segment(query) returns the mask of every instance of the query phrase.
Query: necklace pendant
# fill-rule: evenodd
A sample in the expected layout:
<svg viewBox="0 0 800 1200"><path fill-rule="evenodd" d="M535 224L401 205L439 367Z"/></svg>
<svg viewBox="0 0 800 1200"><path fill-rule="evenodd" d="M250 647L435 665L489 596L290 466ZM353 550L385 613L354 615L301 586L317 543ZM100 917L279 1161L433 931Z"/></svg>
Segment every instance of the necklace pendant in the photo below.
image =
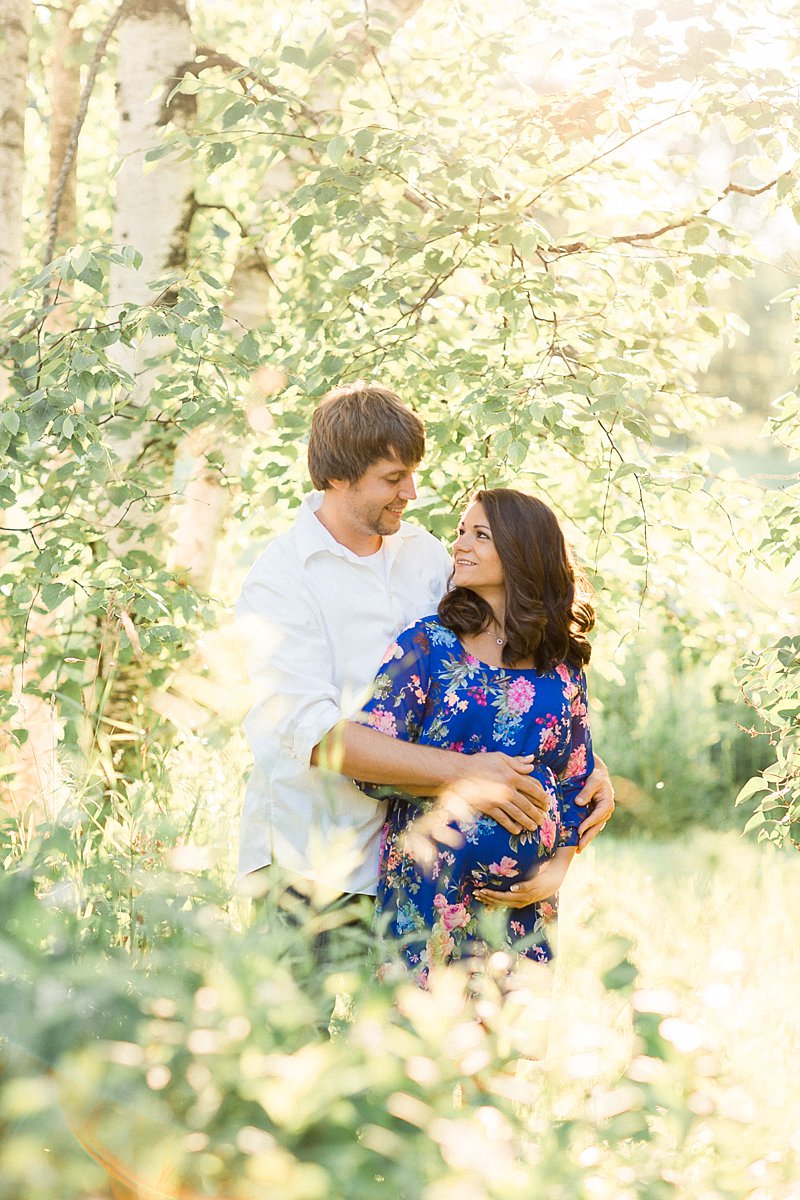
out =
<svg viewBox="0 0 800 1200"><path fill-rule="evenodd" d="M496 643L501 647L504 643L504 639L500 638L496 638Z"/></svg>

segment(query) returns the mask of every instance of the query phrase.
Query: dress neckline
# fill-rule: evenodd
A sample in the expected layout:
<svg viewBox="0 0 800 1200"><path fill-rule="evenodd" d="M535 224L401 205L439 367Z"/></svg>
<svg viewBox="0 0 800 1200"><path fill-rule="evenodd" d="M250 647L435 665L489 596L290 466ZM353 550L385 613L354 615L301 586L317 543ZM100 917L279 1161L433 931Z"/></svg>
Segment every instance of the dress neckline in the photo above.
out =
<svg viewBox="0 0 800 1200"><path fill-rule="evenodd" d="M454 634L463 660L472 659L481 666L489 670L497 671L516 672L528 674L532 673L538 675L539 673L536 667L525 668L513 667L503 664L496 666L487 662L468 651L459 638Z"/></svg>

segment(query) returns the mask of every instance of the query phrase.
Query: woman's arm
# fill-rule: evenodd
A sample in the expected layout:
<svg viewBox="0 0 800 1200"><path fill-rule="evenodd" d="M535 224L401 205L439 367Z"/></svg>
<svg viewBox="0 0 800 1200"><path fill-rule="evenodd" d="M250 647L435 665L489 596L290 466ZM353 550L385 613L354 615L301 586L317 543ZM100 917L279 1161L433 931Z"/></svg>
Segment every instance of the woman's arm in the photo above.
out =
<svg viewBox="0 0 800 1200"><path fill-rule="evenodd" d="M594 769L594 759L588 717L588 706L585 673L580 671L570 699L570 736L561 761L555 767L559 783L560 800L559 807L560 823L555 851L551 858L528 879L518 882L508 892L483 888L473 894L483 903L518 908L541 901L557 891L578 848L579 840L579 828L583 815L576 806L576 797Z"/></svg>

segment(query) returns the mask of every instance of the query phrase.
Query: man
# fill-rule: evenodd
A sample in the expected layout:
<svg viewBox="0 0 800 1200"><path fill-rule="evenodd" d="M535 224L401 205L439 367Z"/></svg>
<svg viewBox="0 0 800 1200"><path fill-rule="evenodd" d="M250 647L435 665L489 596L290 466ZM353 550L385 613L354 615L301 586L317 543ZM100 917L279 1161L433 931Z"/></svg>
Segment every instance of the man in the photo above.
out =
<svg viewBox="0 0 800 1200"><path fill-rule="evenodd" d="M401 519L416 494L413 474L424 454L424 429L418 418L388 389L358 384L328 393L313 414L308 452L309 474L317 491L304 499L294 526L268 546L246 577L237 611L248 640L249 670L258 698L244 725L255 757L241 821L240 870L247 875L273 862L319 903L340 896L375 895L384 806L357 789L352 778L399 786L429 794L452 788L474 809L489 814L512 832L536 828L548 803L543 791L529 775L531 760L495 753L467 755L390 739L373 729L349 722L391 641L404 626L435 611L451 570L450 555L430 533ZM581 846L586 846L613 812L613 792L603 764L588 780L581 799L591 807L581 829ZM516 907L524 902L524 882L513 897Z"/></svg>

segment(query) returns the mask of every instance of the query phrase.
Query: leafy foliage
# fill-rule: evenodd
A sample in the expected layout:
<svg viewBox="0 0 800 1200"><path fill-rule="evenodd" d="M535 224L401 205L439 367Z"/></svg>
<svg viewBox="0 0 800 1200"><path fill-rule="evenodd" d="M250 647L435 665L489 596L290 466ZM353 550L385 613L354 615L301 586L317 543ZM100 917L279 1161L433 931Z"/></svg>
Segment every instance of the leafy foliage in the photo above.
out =
<svg viewBox="0 0 800 1200"><path fill-rule="evenodd" d="M102 1186L99 1162L118 1183L167 1195L279 1196L286 1200L404 1194L489 1200L513 1193L630 1195L743 1196L730 1156L742 1126L724 1112L737 1090L722 1075L699 1028L675 1017L673 995L639 987L629 939L602 931L585 969L603 978L613 1008L626 1021L620 1065L599 1077L593 1054L575 1054L564 1077L518 1059L537 1052L547 1022L547 986L535 967L509 990L501 955L464 1004L465 978L449 970L429 994L407 984L394 991L373 979L357 941L352 948L362 964L322 975L309 953L309 910L289 925L257 923L244 931L233 928L210 875L172 872L138 860L137 883L143 930L162 926L165 934L145 950L140 941L109 948L108 931L84 905L86 892L64 890L65 868L81 842L52 829L23 859L7 839L0 891L5 919L2 940L0 1120L4 1125L0 1195L51 1196L55 1178L64 1200ZM332 1039L318 1035L338 991L355 996L355 1006ZM108 913L125 912L128 878L107 875ZM49 1166L32 1146L43 1142L51 1149Z"/></svg>

